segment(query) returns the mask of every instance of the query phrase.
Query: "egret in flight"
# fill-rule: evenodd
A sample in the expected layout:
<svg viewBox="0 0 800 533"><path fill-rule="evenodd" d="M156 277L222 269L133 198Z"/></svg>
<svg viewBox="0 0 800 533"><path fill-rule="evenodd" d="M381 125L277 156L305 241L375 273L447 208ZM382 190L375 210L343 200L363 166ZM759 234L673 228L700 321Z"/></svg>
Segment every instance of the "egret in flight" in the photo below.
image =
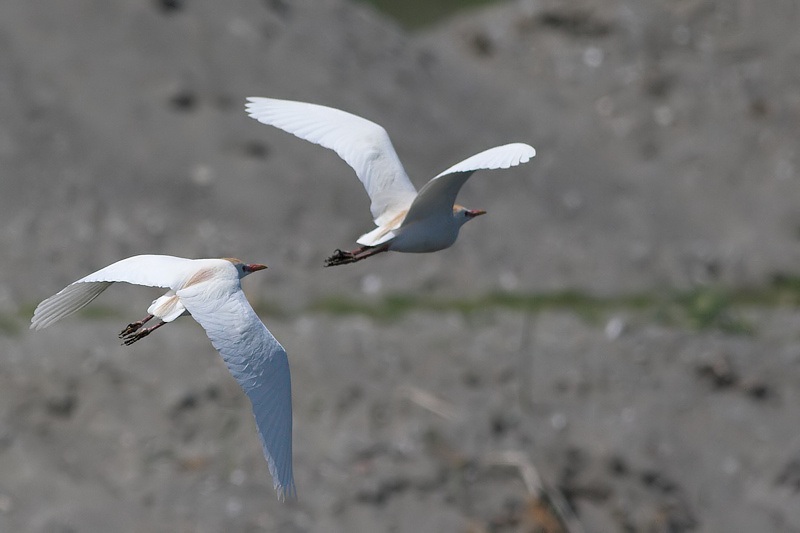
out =
<svg viewBox="0 0 800 533"><path fill-rule="evenodd" d="M360 237L356 242L362 246L354 251L337 250L325 262L325 267L357 262L382 252L391 251L414 253L433 252L450 247L456 240L461 226L468 221L487 212L476 209L468 209L455 203L458 191L476 170L507 168L527 162L536 154L534 147L521 143L507 144L483 151L451 167L433 178L418 193L409 179L384 128L373 122L341 110L309 103L266 98L250 97L246 106L249 116L264 124L271 125L298 137L333 150L354 169L371 199L371 211L376 228Z"/></svg>
<svg viewBox="0 0 800 533"><path fill-rule="evenodd" d="M243 293L240 280L249 274L267 268L260 264L246 264L237 259L189 259L160 255L139 255L119 261L77 281L40 303L35 309L30 328L37 330L46 327L84 307L116 281L169 289L167 293L153 301L146 318L129 324L119 335L128 346L182 315L189 314L202 326L234 377L251 401L256 424L275 489L280 500L297 497L292 470L292 423L290 371L286 351L260 320ZM160 320L150 328L143 326L154 318Z"/></svg>

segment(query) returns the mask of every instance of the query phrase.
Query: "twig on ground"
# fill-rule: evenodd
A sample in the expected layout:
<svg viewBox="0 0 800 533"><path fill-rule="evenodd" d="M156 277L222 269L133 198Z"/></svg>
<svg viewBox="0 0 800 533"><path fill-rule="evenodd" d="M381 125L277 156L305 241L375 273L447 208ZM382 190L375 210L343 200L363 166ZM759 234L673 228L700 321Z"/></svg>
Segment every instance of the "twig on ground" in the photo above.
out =
<svg viewBox="0 0 800 533"><path fill-rule="evenodd" d="M403 385L397 388L400 395L416 405L425 409L449 421L457 421L463 419L462 413L451 404L441 399L430 393L412 385Z"/></svg>
<svg viewBox="0 0 800 533"><path fill-rule="evenodd" d="M530 509L531 518L548 533L585 533L582 526L561 492L544 484L537 470L526 454L520 451L511 450L490 453L485 459L484 463L491 466L511 466L518 470L529 493L532 497L532 505Z"/></svg>

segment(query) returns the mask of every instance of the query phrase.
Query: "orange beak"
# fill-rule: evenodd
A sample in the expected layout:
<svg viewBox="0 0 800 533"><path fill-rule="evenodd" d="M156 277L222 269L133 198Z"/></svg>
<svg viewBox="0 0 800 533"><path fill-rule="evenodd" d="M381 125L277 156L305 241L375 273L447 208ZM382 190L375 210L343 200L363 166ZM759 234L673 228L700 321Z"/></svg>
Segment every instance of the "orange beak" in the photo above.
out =
<svg viewBox="0 0 800 533"><path fill-rule="evenodd" d="M250 273L262 270L267 268L267 266L262 264L247 264L243 267L245 271Z"/></svg>

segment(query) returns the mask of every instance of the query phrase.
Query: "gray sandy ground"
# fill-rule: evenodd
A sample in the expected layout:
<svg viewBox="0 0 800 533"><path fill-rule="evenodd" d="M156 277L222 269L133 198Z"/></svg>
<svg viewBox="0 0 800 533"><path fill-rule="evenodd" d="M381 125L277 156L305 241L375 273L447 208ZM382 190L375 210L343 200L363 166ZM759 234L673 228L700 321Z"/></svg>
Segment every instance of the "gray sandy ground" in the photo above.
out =
<svg viewBox="0 0 800 533"><path fill-rule="evenodd" d="M634 293L661 296L702 287L767 287L777 278L796 278L800 269L800 180L797 141L800 124L800 9L793 3L687 1L515 2L465 14L413 35L364 5L341 1L193 1L167 12L157 2L8 0L0 4L0 412L0 531L537 531L538 511L518 469L496 464L514 452L534 466L550 494L564 496L585 531L800 531L800 409L800 319L796 298L774 304L736 305L732 312L746 329L698 329L628 305L587 316L578 308L530 313L498 306L463 314L455 310L416 310L388 319L313 310L321 300L383 304L386 295L478 300L499 290L521 295L569 290L611 298ZM185 318L132 347L117 346L116 331L140 315L157 292L120 287L97 302L97 311L33 334L25 327L35 303L100 266L136 253L237 257L269 264L271 269L245 280L246 292L291 356L295 407L295 468L300 500L287 506L276 502L245 399L197 325ZM425 256L390 254L348 267L322 269L323 258L371 228L368 201L351 170L332 153L258 124L242 112L245 96L296 98L345 108L385 126L416 185L470 154L502 142L527 141L538 149L537 159L514 170L477 174L465 187L458 201L490 213L465 227L454 248Z"/></svg>

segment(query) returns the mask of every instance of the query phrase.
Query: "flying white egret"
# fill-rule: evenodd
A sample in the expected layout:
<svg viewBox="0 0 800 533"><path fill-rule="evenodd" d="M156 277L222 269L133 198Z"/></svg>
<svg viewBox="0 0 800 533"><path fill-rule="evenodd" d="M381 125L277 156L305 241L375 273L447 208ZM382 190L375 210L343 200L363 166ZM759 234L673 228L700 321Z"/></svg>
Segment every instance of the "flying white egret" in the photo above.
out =
<svg viewBox="0 0 800 533"><path fill-rule="evenodd" d="M477 170L507 168L529 161L536 153L534 147L521 143L513 143L489 149L473 156L451 167L430 180L418 193L405 172L384 128L368 120L340 110L315 104L267 98L250 97L246 106L249 116L264 124L271 125L306 140L333 150L354 169L371 199L371 211L377 228L361 236L356 242L362 246L354 251L337 250L325 263L325 267L353 263L382 252L393 251L415 253L432 252L447 248L456 241L461 225L486 212L482 210L471 210L455 204L456 195L469 177Z"/></svg>
<svg viewBox="0 0 800 533"><path fill-rule="evenodd" d="M267 268L260 264L246 264L237 259L189 259L159 255L139 255L119 261L73 283L39 304L35 309L30 328L37 330L46 327L86 306L114 282L125 282L138 285L169 288L167 293L152 302L145 319L129 324L119 335L127 346L184 314L190 314L204 329L230 371L251 401L256 424L275 489L280 500L297 497L292 470L292 424L290 371L286 352L257 316L242 291L240 280L249 274ZM155 325L146 329L142 326L154 317L161 320Z"/></svg>

